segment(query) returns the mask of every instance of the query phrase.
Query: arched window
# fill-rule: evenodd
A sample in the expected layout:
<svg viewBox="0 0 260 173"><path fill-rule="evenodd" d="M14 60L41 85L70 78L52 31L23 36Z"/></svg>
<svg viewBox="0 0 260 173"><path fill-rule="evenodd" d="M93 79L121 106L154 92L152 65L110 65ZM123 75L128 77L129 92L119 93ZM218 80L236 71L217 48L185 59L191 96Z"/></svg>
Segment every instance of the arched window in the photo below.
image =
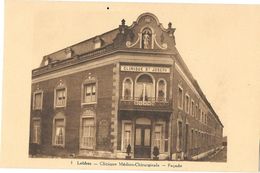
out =
<svg viewBox="0 0 260 173"><path fill-rule="evenodd" d="M123 83L123 87L122 96L124 100L129 100L133 99L133 82L131 78L128 78L124 79Z"/></svg>
<svg viewBox="0 0 260 173"><path fill-rule="evenodd" d="M150 28L144 28L142 32L142 48L145 49L151 49L152 47L152 32Z"/></svg>
<svg viewBox="0 0 260 173"><path fill-rule="evenodd" d="M143 74L138 77L137 76L136 82L135 93L135 97L140 101L152 101L150 100L154 99L155 90L154 89L154 80L151 75L145 74Z"/></svg>
<svg viewBox="0 0 260 173"><path fill-rule="evenodd" d="M157 101L166 101L166 81L164 79L160 79L159 81L158 79L157 86Z"/></svg>

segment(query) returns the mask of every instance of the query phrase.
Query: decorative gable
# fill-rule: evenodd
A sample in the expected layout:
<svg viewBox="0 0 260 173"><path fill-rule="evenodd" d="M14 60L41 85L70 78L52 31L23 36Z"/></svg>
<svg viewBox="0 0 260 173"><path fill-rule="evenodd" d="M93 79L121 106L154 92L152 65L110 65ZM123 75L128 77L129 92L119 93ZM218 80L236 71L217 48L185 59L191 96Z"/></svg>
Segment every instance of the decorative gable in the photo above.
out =
<svg viewBox="0 0 260 173"><path fill-rule="evenodd" d="M133 22L133 24L129 27L125 25L125 21L123 18L122 23L119 27L120 32L116 39L120 39L121 42L126 42L122 44L125 44L126 48L150 49L150 50L155 49L163 50L167 50L171 49L175 47L175 39L174 34L175 28L172 28L172 24L170 23L169 22L168 27L166 30L161 24L156 16L150 13L144 13L138 17L137 21Z"/></svg>

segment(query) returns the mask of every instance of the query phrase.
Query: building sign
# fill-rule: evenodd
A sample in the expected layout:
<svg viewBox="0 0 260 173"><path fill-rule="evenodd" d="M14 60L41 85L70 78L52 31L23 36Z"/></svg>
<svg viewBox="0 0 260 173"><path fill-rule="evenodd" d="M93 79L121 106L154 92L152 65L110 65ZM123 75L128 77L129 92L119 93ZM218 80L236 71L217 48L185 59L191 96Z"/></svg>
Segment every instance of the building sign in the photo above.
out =
<svg viewBox="0 0 260 173"><path fill-rule="evenodd" d="M133 66L125 65L121 65L121 71L137 72L143 72L158 73L170 73L170 68L166 67L162 67L150 66Z"/></svg>

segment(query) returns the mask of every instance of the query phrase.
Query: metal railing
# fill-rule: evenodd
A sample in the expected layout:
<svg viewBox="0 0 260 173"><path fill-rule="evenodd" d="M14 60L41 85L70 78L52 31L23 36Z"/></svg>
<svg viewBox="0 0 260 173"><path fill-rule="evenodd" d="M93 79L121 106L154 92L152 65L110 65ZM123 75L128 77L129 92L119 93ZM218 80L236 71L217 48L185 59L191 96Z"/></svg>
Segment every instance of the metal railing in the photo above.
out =
<svg viewBox="0 0 260 173"><path fill-rule="evenodd" d="M145 98L141 97L122 97L120 101L121 106L122 105L129 106L134 106L139 107L137 106L146 107L168 107L170 106L170 102L165 98L146 97Z"/></svg>

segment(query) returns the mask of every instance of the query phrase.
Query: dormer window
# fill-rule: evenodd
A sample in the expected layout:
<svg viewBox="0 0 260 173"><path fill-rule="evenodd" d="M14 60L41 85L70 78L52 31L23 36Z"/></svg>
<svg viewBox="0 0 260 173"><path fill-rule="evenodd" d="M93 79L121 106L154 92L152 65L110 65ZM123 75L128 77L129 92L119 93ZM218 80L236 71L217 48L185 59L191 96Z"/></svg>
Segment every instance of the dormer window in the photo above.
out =
<svg viewBox="0 0 260 173"><path fill-rule="evenodd" d="M101 48L103 40L102 42L102 39L100 37L96 37L94 40L94 49L96 49Z"/></svg>
<svg viewBox="0 0 260 173"><path fill-rule="evenodd" d="M73 53L71 48L66 48L65 50L66 58L71 58L72 57L72 53Z"/></svg>

